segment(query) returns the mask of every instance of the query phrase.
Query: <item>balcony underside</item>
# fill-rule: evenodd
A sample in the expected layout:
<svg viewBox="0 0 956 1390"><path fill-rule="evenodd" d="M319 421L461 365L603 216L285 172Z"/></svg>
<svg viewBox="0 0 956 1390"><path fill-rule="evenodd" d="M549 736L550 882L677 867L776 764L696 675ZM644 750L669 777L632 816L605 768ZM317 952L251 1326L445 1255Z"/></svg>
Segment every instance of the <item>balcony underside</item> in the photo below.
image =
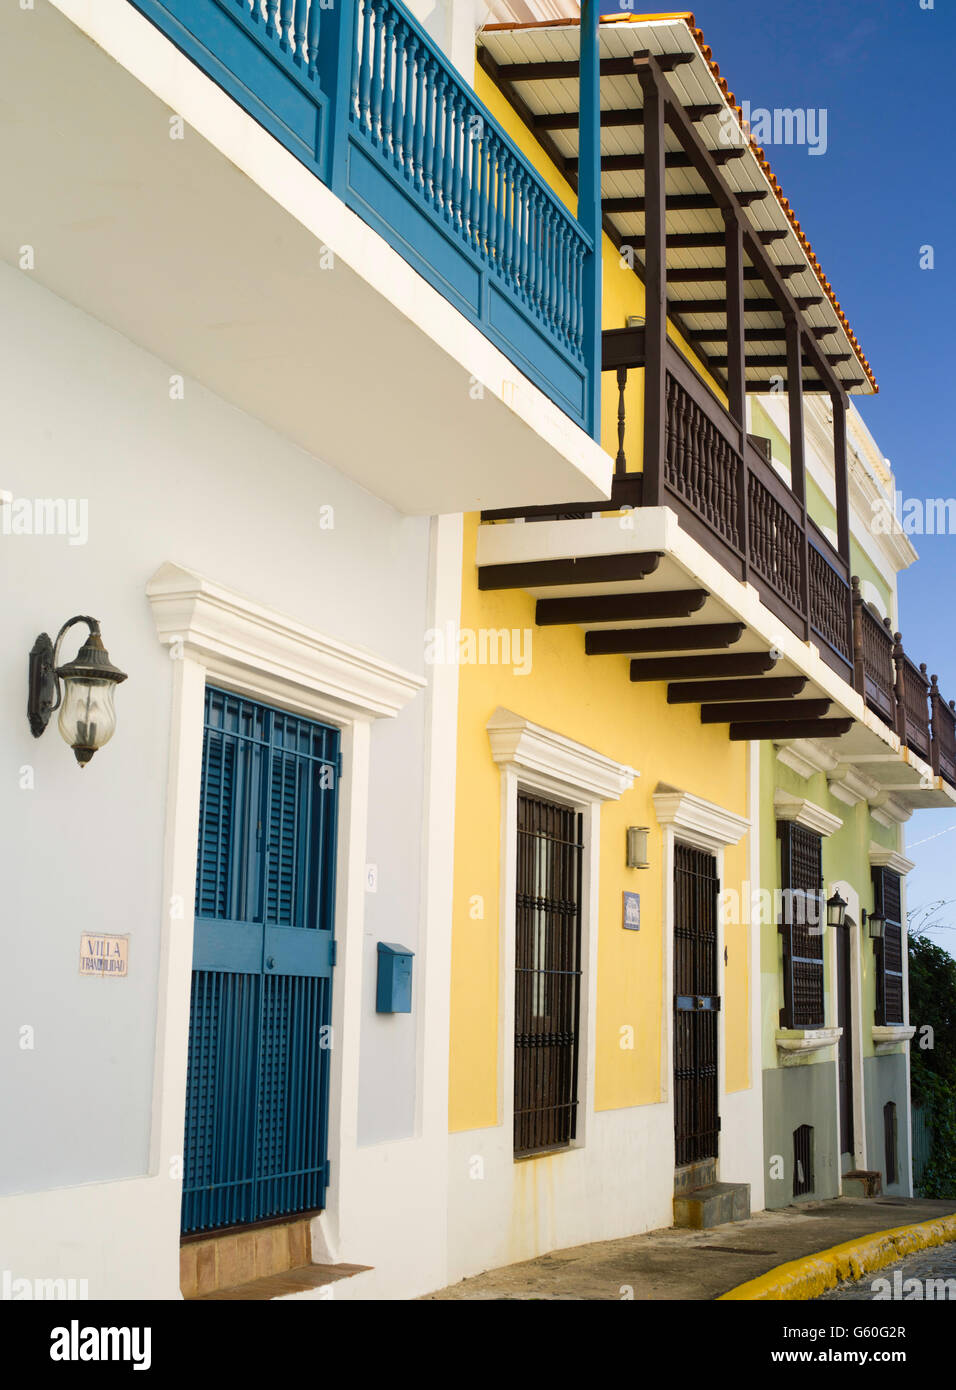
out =
<svg viewBox="0 0 956 1390"><path fill-rule="evenodd" d="M598 499L608 493L609 457L438 292L124 0L103 0L94 7L63 0L27 12L7 5L0 14L0 134L6 153L0 216L2 255L16 266L23 247L33 247L34 268L24 273L161 358L172 372L197 380L404 512L424 514L543 502L555 493ZM177 113L184 118L183 139L173 138Z"/></svg>
<svg viewBox="0 0 956 1390"><path fill-rule="evenodd" d="M477 562L481 589L521 588L535 598L538 628L559 625L579 627L585 651L596 661L614 655L630 657L630 680L667 682L670 703L699 705L703 724L725 724L734 740L768 740L782 746L812 745L821 768L856 789L876 809L890 802L905 808L956 805L956 790L935 775L928 763L906 748L826 659L816 643L802 641L762 599L757 587L737 581L714 555L682 528L673 509L643 508L626 515L483 525L478 534Z"/></svg>

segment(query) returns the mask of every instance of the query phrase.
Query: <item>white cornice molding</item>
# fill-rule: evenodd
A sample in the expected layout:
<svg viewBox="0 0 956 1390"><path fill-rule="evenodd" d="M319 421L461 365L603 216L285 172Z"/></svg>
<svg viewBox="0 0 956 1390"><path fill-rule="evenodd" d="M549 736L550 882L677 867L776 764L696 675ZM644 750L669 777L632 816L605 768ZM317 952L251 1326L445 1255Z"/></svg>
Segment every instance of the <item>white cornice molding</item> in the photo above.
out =
<svg viewBox="0 0 956 1390"><path fill-rule="evenodd" d="M774 812L777 820L794 822L824 837L832 835L844 825L842 819L807 799L797 797L778 788L774 795Z"/></svg>
<svg viewBox="0 0 956 1390"><path fill-rule="evenodd" d="M905 878L916 867L915 863L902 854L871 842L869 853L869 863L875 867L885 867Z"/></svg>
<svg viewBox="0 0 956 1390"><path fill-rule="evenodd" d="M307 701L318 695L351 712L373 717L394 717L428 684L423 678L403 670L365 650L348 645L308 627L184 567L168 561L153 575L146 587L160 641L165 645L181 644L182 652L226 679L274 691Z"/></svg>
<svg viewBox="0 0 956 1390"><path fill-rule="evenodd" d="M881 794L880 784L850 764L839 764L827 773L827 777L830 793L845 805L852 807L864 801L868 802Z"/></svg>
<svg viewBox="0 0 956 1390"><path fill-rule="evenodd" d="M488 721L487 727L494 761L500 766L514 766L519 773L525 771L561 791L589 802L616 800L631 787L639 773L628 765L620 763L564 736L535 724L509 710L499 707Z"/></svg>
<svg viewBox="0 0 956 1390"><path fill-rule="evenodd" d="M751 828L750 820L694 795L660 783L653 796L657 820L663 826L672 826L677 837L695 847L712 852L724 847L735 845Z"/></svg>
<svg viewBox="0 0 956 1390"><path fill-rule="evenodd" d="M874 820L885 828L890 829L907 822L911 817L913 813L911 808L904 805L889 793L883 792L870 802L870 814Z"/></svg>
<svg viewBox="0 0 956 1390"><path fill-rule="evenodd" d="M829 772L839 765L833 754L812 740L803 739L775 745L777 759L805 780L821 772Z"/></svg>

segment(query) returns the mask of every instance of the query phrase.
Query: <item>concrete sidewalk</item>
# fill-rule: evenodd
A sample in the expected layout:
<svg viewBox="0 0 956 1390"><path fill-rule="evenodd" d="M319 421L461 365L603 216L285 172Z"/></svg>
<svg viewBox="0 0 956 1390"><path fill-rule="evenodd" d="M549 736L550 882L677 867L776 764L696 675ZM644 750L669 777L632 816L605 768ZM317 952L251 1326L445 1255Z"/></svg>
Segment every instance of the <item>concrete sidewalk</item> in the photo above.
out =
<svg viewBox="0 0 956 1390"><path fill-rule="evenodd" d="M956 1201L843 1198L756 1214L744 1222L728 1224L706 1231L669 1229L557 1251L529 1261L484 1273L427 1296L443 1300L622 1300L710 1300L785 1263L873 1233L926 1221L956 1212Z"/></svg>

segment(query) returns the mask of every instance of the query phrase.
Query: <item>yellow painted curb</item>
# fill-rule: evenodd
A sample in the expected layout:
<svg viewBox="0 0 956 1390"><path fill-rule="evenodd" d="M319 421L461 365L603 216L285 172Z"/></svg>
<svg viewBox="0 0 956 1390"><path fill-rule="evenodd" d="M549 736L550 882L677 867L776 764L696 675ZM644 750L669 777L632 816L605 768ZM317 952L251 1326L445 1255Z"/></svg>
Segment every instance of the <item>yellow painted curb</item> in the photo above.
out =
<svg viewBox="0 0 956 1390"><path fill-rule="evenodd" d="M914 1252L956 1240L956 1213L929 1221L892 1229L856 1239L780 1266L720 1296L720 1300L810 1300L846 1281L859 1279L864 1275L895 1263Z"/></svg>

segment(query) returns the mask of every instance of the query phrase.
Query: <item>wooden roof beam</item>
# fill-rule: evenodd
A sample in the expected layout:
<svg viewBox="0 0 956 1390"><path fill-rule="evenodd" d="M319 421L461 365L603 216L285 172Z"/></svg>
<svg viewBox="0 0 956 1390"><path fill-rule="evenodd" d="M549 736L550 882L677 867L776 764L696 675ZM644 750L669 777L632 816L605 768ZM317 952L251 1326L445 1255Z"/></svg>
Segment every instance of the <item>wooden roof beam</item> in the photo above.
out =
<svg viewBox="0 0 956 1390"><path fill-rule="evenodd" d="M754 721L731 723L729 730L729 736L732 741L773 740L817 738L836 738L850 732L855 722L851 717L800 721L782 721L778 723Z"/></svg>
<svg viewBox="0 0 956 1390"><path fill-rule="evenodd" d="M703 233L673 233L667 236L667 249L723 249L725 240L723 232L705 232ZM628 235L628 243L639 249L644 249L646 239L644 235L634 236ZM780 238L776 232L761 232L759 234L763 242L768 245Z"/></svg>
<svg viewBox="0 0 956 1390"><path fill-rule="evenodd" d="M708 267L668 268L668 282L673 284L692 283L705 283L713 281L723 281L725 277L724 266ZM783 278L789 278L808 269L803 265L779 266ZM746 266L743 270L743 279L750 281L761 279L761 273L756 267ZM671 244L670 237L667 245Z"/></svg>
<svg viewBox="0 0 956 1390"><path fill-rule="evenodd" d="M732 646L742 637L745 625L740 623L690 625L668 628L640 628L593 630L585 633L585 652L590 655L634 653L672 652L710 650Z"/></svg>
<svg viewBox="0 0 956 1390"><path fill-rule="evenodd" d="M549 81L565 79L577 79L579 75L579 63L575 60L500 64L498 69L502 79L509 81ZM601 76L633 76L634 70L632 57L602 59L600 65ZM657 54L659 65L663 71L670 71L694 61L694 55L690 53Z"/></svg>
<svg viewBox="0 0 956 1390"><path fill-rule="evenodd" d="M833 702L825 699L795 700L786 699L750 705L746 702L728 702L703 705L701 709L701 723L706 724L726 723L730 724L746 721L763 723L770 722L777 723L799 718L805 720L823 719L828 713Z"/></svg>
<svg viewBox="0 0 956 1390"><path fill-rule="evenodd" d="M785 331L782 325L779 329L750 329L747 334L748 341L755 343L776 343L785 341ZM726 338L726 330L722 329L697 330L696 337L699 342L704 343L723 342ZM834 333L836 329L826 328L809 330L819 339ZM849 356L845 355L843 360L851 360Z"/></svg>
<svg viewBox="0 0 956 1390"><path fill-rule="evenodd" d="M601 126L611 128L644 125L644 112L643 107L601 110ZM535 129L548 131L563 130L576 130L578 126L578 111L545 113L534 116ZM722 103L680 107L686 114L686 119L692 122L698 122L708 117L721 114L726 108Z"/></svg>
<svg viewBox="0 0 956 1390"><path fill-rule="evenodd" d="M641 172L646 168L644 153L633 153L621 155L603 155L601 161L602 172ZM666 169L689 169L693 167L691 160L683 151L666 152L665 159ZM722 165L742 156L746 152L741 149L713 150L714 161ZM576 172L579 161L577 156L569 157L565 160L565 167L571 172ZM782 228L772 234L778 239L786 237L789 233Z"/></svg>
<svg viewBox="0 0 956 1390"><path fill-rule="evenodd" d="M679 656L632 661L630 665L630 678L632 682L738 678L763 675L774 670L779 658L772 653L752 653Z"/></svg>
<svg viewBox="0 0 956 1390"><path fill-rule="evenodd" d="M519 588L529 588L610 582L639 581L657 569L663 556L660 552L628 554L498 564L480 567L478 573L478 590L486 591Z"/></svg>
<svg viewBox="0 0 956 1390"><path fill-rule="evenodd" d="M726 313L726 303L724 299L681 300L669 301L669 312L686 314L719 313ZM745 313L766 312L764 313L780 312L780 307L774 299L747 299L744 305ZM799 297L794 303L806 309L816 307L824 302L821 296ZM812 328L808 330L808 334L813 332Z"/></svg>
<svg viewBox="0 0 956 1390"><path fill-rule="evenodd" d="M762 679L701 680L669 684L667 698L669 704L706 703L712 701L756 701L794 698L802 694L808 682L805 676L789 677L769 677Z"/></svg>
<svg viewBox="0 0 956 1390"><path fill-rule="evenodd" d="M540 626L568 624L588 624L614 621L621 622L688 617L702 608L709 597L707 590L686 590L581 596L538 600L536 606L536 623Z"/></svg>

